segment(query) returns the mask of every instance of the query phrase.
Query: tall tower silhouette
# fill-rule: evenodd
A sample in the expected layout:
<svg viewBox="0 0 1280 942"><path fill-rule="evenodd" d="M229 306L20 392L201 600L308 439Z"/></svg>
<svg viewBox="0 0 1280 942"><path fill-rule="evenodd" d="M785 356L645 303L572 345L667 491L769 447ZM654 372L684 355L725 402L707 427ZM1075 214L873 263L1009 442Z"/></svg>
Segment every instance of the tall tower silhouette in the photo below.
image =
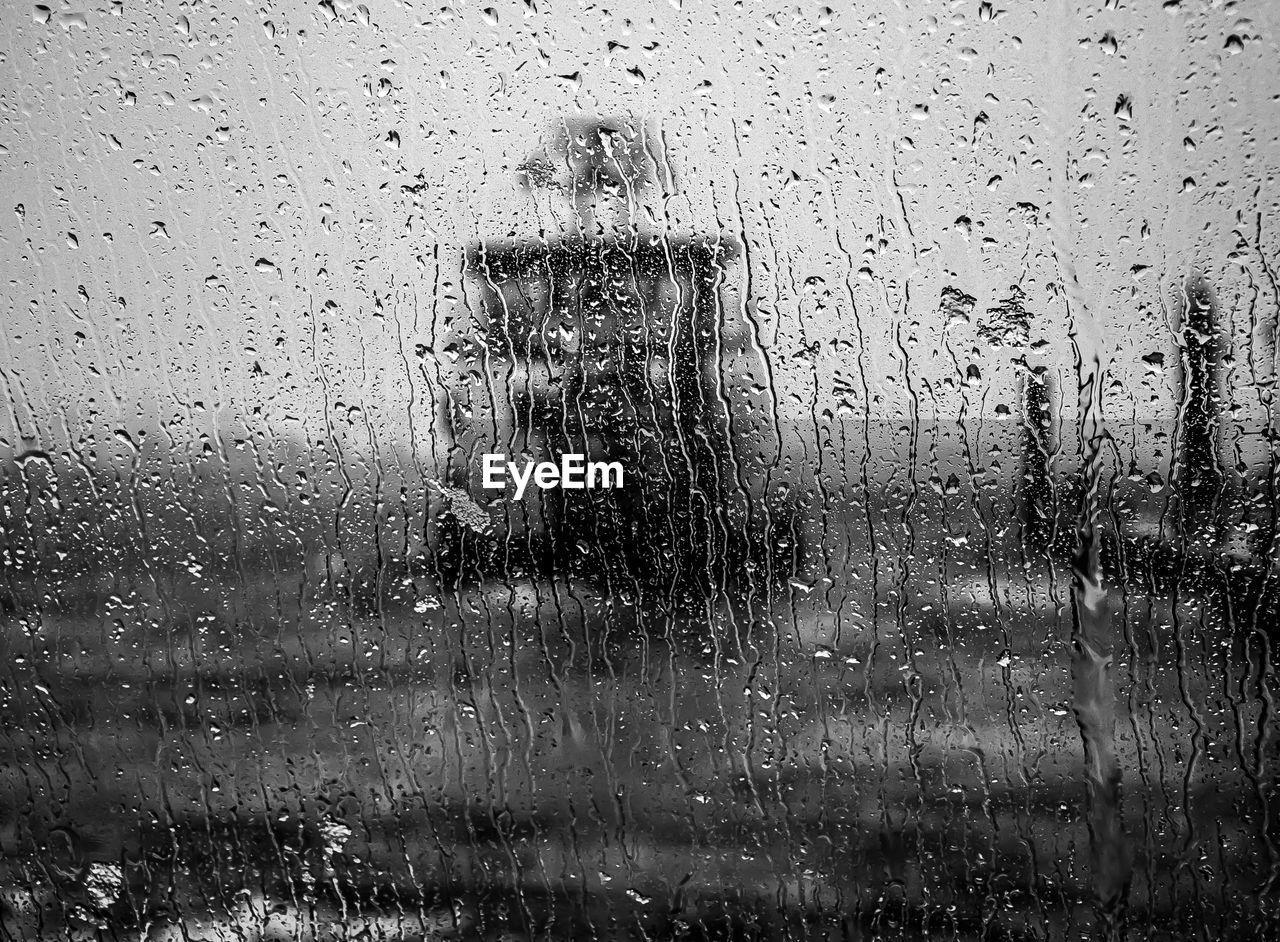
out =
<svg viewBox="0 0 1280 942"><path fill-rule="evenodd" d="M566 575L621 587L662 608L701 608L709 598L734 596L729 587L768 573L783 575L795 544L765 531L752 480L743 480L736 454L735 424L724 361L726 349L742 342L740 325L724 311L723 286L742 258L737 241L725 233L667 232L639 209L647 198L671 193L670 163L650 154L642 128L631 122L594 120L564 125L520 167L522 187L545 200L557 219L557 231L527 238L509 237L479 240L467 249L466 272L478 300L479 333L494 374L497 450L513 449L544 460L567 452L624 465L627 484L616 491L546 490L508 515L532 551L528 564L536 573Z"/></svg>

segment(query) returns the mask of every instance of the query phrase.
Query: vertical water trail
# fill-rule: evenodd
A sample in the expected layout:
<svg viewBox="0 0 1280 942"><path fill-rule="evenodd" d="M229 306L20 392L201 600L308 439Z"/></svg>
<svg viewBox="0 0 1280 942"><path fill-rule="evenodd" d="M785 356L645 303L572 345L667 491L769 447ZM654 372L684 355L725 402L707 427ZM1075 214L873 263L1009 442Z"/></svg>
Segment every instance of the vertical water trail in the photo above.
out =
<svg viewBox="0 0 1280 942"><path fill-rule="evenodd" d="M1107 437L1103 416L1101 393L1104 371L1101 329L1087 309L1071 258L1064 250L1063 215L1070 211L1061 199L1064 188L1060 180L1055 187L1055 204L1061 205L1053 224L1055 256L1066 288L1071 339L1076 361L1082 485L1076 524L1076 540L1072 563L1071 636L1072 709L1080 731L1084 754L1084 775L1091 848L1091 877L1103 938L1119 938L1122 910L1129 882L1128 849L1120 819L1121 771L1115 749L1115 698L1109 640L1113 632L1101 562L1100 503L1103 450Z"/></svg>
<svg viewBox="0 0 1280 942"><path fill-rule="evenodd" d="M1090 842L1090 872L1100 938L1121 938L1123 910L1129 885L1129 850L1122 827L1120 803L1121 771L1115 749L1115 697L1109 639L1113 632L1101 562L1100 499L1103 452L1107 438L1101 398L1107 348L1102 324L1090 309L1073 261L1070 140L1066 102L1045 109L1056 170L1052 171L1050 233L1056 265L1064 291L1077 380L1081 489L1072 572L1070 649L1071 653L1072 707L1080 732L1084 754L1083 771ZM1058 75L1069 76L1070 64L1064 58L1065 41L1054 45L1051 66ZM1072 36L1074 26L1068 4L1062 3L1055 35Z"/></svg>
<svg viewBox="0 0 1280 942"><path fill-rule="evenodd" d="M1120 920L1129 881L1128 850L1120 818L1121 771L1115 749L1115 698L1109 642L1111 619L1100 557L1101 541L1099 529L1102 453L1106 435L1103 424L1100 385L1103 369L1095 350L1090 352L1073 336L1077 349L1083 485L1076 531L1076 546L1073 560L1071 652L1072 707L1081 735L1084 751L1084 773L1087 796L1093 888L1105 938L1118 938Z"/></svg>

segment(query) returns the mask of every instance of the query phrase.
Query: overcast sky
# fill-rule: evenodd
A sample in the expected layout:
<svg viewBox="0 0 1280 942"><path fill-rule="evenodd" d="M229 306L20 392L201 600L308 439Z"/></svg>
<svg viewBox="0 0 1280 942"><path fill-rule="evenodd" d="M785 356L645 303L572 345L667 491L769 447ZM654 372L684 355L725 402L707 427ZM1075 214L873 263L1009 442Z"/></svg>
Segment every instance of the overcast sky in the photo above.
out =
<svg viewBox="0 0 1280 942"><path fill-rule="evenodd" d="M1016 392L1014 359L1024 355L1069 372L1072 328L1110 363L1117 423L1170 409L1173 377L1142 358L1172 348L1171 299L1188 272L1205 271L1224 306L1238 353L1265 344L1277 307L1267 265L1275 260L1277 7L1273 4L878 3L839 4L673 3L286 3L124 4L95 0L50 9L12 3L0 11L8 73L0 129L0 244L5 268L0 445L14 451L163 425L174 441L246 429L310 437L321 410L355 416L382 441L396 440L432 392L411 365L417 344L438 352L470 324L459 277L465 246L481 238L555 236L573 217L556 191L523 188L517 168L567 125L597 116L630 119L667 164L634 209L644 231L730 235L748 246L727 293L733 316L753 320L772 364L783 424L807 421L813 397L835 408L856 369L866 370L872 399L843 405L889 416L907 408L911 376L941 422L994 412ZM979 331L988 310L1007 300L1017 284L1033 323L1026 343L996 350ZM974 299L971 317L957 320L940 302L947 285ZM963 388L957 379L972 362L984 383Z"/></svg>

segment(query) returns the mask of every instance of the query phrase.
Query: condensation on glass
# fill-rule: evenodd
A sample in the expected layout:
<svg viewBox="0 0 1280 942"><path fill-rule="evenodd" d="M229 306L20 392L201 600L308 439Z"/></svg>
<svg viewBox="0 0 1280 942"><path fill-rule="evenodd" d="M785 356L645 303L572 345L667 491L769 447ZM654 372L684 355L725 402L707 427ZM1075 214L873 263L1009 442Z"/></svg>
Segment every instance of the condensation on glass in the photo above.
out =
<svg viewBox="0 0 1280 942"><path fill-rule="evenodd" d="M0 132L0 241L4 254L0 424L0 935L16 939L1272 939L1280 933L1274 641L1278 621L1277 280L1277 6L1256 2L673 4L138 3L73 2L5 6ZM568 452L625 467L621 489L484 488L483 456L552 463Z"/></svg>

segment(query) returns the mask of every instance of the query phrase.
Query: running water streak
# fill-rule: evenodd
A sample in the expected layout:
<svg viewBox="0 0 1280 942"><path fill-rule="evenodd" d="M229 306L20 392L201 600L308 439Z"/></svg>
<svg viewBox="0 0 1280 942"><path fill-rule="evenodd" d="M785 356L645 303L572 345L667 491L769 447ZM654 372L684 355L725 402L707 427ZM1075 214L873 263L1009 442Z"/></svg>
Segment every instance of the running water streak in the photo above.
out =
<svg viewBox="0 0 1280 942"><path fill-rule="evenodd" d="M1121 824L1121 769L1115 746L1115 692L1111 646L1116 633L1110 612L1102 564L1100 481L1106 436L1099 388L1103 366L1091 357L1079 383L1083 445L1083 486L1076 528L1076 548L1072 563L1071 671L1073 695L1072 706L1083 744L1094 891L1107 938L1120 938L1122 910L1128 890L1131 854Z"/></svg>

